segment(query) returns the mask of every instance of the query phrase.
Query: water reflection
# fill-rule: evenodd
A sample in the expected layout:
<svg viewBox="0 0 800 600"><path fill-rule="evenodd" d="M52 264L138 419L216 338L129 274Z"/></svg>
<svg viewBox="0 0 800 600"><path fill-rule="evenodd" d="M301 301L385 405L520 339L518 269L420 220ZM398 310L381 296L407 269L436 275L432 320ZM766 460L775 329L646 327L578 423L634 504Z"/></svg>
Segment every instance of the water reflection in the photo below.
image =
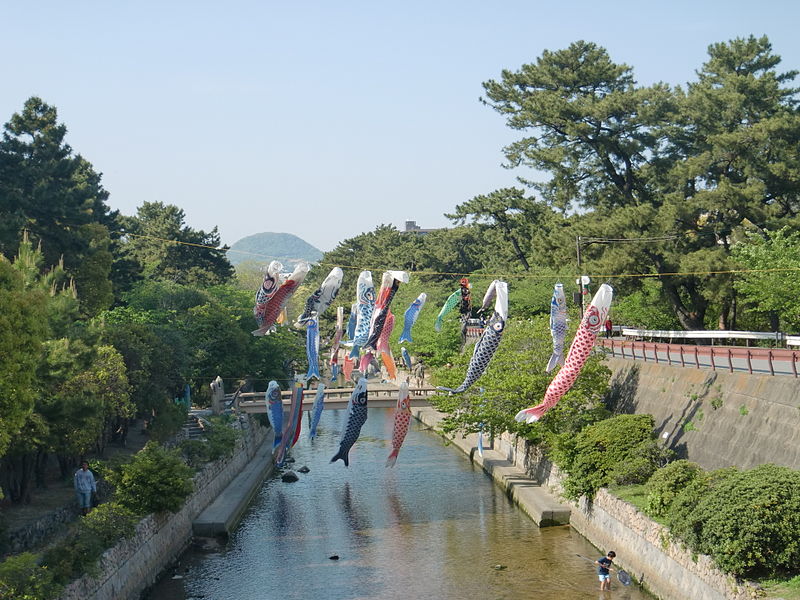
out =
<svg viewBox="0 0 800 600"><path fill-rule="evenodd" d="M361 437L352 449L350 467L329 462L337 447L344 411L325 411L318 428L318 437L312 444L304 434L293 451L294 467L307 465L311 471L295 483L283 483L277 475L266 482L226 547L215 554L189 553L178 568L181 580L166 579L151 592L148 600L228 600L315 598L323 600L507 598L590 599L600 598L594 568L576 554L601 555L568 527L540 529L458 451L444 446L440 438L412 424L395 468L384 468L393 421L389 410L371 409ZM614 599L638 600L648 597L636 588L624 589L615 582Z"/></svg>

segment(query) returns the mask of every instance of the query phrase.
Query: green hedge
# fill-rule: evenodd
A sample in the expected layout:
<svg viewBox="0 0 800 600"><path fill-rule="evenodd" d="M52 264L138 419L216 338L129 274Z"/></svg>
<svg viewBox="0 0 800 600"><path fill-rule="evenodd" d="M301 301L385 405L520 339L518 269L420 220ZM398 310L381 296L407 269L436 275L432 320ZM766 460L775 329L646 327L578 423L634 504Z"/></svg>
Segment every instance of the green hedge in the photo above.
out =
<svg viewBox="0 0 800 600"><path fill-rule="evenodd" d="M614 483L623 485L646 482L659 465L667 460L671 453L660 445L653 432L654 424L652 415L619 415L588 426L576 435L564 435L554 438L555 444L551 451L551 457L568 475L564 487L566 496L575 499L583 495L591 499L600 488Z"/></svg>
<svg viewBox="0 0 800 600"><path fill-rule="evenodd" d="M645 488L646 496L646 510L648 514L658 517L664 517L667 513L678 494L688 485L699 477L703 476L703 470L698 464L685 460L677 460L656 471L648 481Z"/></svg>
<svg viewBox="0 0 800 600"><path fill-rule="evenodd" d="M668 523L672 533L696 552L710 555L719 567L728 572L741 577L756 577L798 573L800 569L800 472L786 467L766 464L747 471L728 469L713 472L697 478L688 484L676 497L668 513Z"/></svg>

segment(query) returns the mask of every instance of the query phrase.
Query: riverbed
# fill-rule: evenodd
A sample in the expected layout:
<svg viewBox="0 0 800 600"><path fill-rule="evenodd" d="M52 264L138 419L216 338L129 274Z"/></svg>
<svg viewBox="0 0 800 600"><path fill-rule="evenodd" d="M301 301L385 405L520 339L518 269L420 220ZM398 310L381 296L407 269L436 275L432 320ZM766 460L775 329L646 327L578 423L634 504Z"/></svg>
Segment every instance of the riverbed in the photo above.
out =
<svg viewBox="0 0 800 600"><path fill-rule="evenodd" d="M280 471L266 481L227 544L212 551L189 551L149 593L147 600L263 600L314 599L323 600L411 599L503 599L542 598L556 600L611 598L634 600L652 598L634 585L625 588L614 579L611 592L601 592L592 561L611 549L624 556L624 548L597 549L567 526L539 529L481 470L424 425L413 421L395 467L387 468L384 463L391 450L392 410L373 408L350 455L350 467L328 461L336 453L346 411L324 411L316 440L309 441L306 428L291 453L293 471L305 465L310 470L294 483L281 482Z"/></svg>

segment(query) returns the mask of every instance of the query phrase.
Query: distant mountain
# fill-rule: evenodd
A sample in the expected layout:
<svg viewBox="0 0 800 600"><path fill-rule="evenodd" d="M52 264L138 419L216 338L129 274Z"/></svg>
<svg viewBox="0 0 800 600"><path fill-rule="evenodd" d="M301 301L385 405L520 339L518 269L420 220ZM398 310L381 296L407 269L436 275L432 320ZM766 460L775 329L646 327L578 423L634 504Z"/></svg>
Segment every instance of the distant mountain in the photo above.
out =
<svg viewBox="0 0 800 600"><path fill-rule="evenodd" d="M233 243L227 253L227 258L233 266L246 261L250 262L267 263L273 260L277 260L284 263L284 267L292 268L300 261L316 262L322 258L323 252L293 234L265 232L248 236Z"/></svg>

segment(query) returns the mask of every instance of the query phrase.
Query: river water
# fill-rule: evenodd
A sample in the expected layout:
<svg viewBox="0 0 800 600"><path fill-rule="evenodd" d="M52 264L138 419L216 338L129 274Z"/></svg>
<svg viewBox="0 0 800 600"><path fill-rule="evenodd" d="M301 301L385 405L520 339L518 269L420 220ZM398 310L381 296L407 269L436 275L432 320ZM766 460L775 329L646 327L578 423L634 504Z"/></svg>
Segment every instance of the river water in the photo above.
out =
<svg viewBox="0 0 800 600"><path fill-rule="evenodd" d="M350 467L328 461L336 453L346 411L324 411L315 441L310 441L305 430L291 453L293 470L307 465L310 471L294 483L283 483L278 473L266 480L227 545L211 552L189 551L149 594L147 600L282 600L305 599L325 600L506 599L641 599L652 598L634 585L623 587L614 579L611 592L600 592L594 566L581 556L597 559L603 554L567 526L540 529L478 468L463 454L414 419L395 467L385 468L385 461L391 449L392 410L373 408L350 455ZM613 548L622 559L625 548Z"/></svg>

